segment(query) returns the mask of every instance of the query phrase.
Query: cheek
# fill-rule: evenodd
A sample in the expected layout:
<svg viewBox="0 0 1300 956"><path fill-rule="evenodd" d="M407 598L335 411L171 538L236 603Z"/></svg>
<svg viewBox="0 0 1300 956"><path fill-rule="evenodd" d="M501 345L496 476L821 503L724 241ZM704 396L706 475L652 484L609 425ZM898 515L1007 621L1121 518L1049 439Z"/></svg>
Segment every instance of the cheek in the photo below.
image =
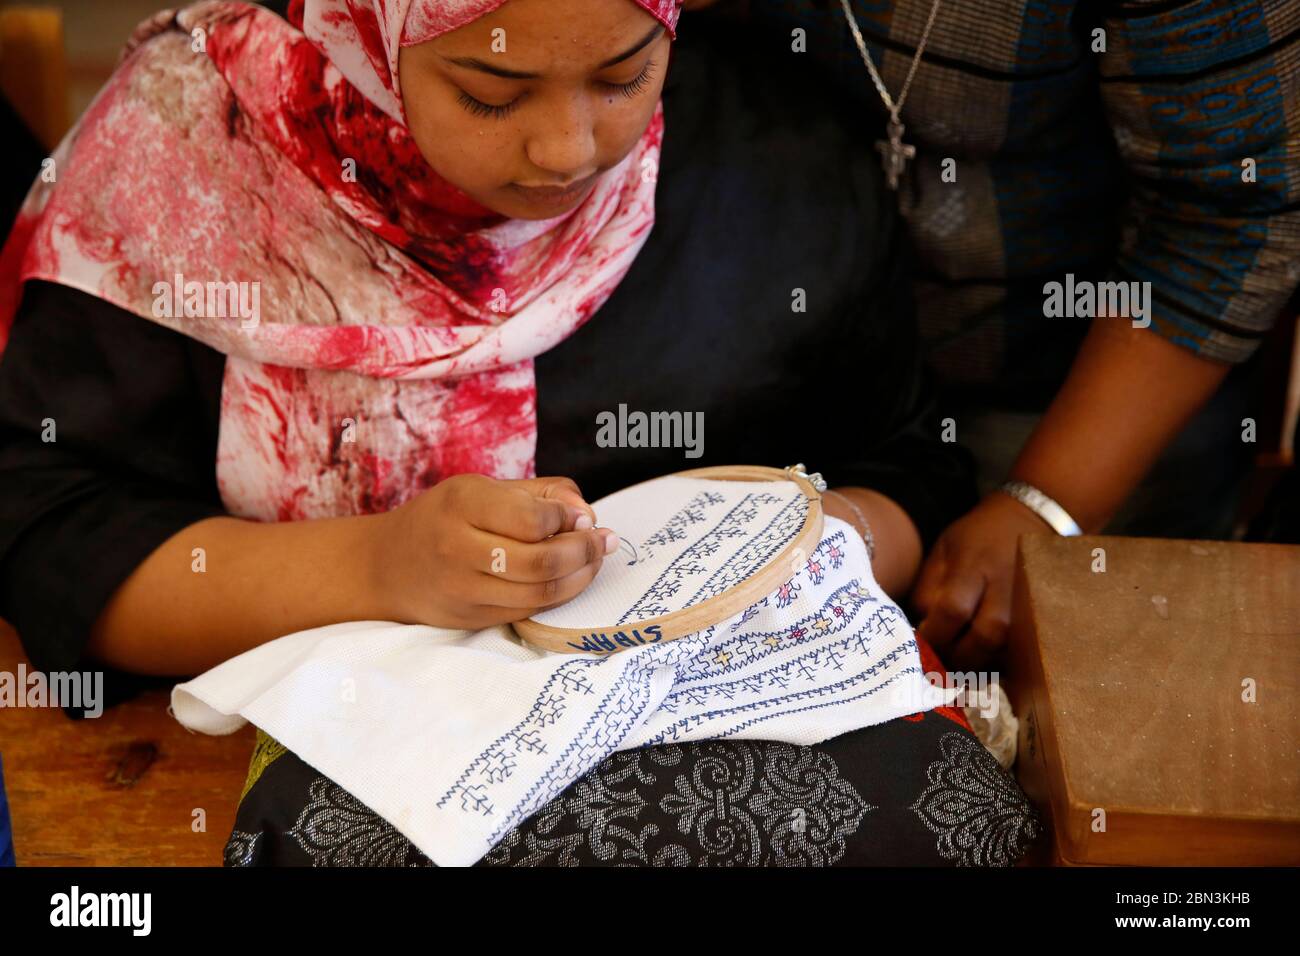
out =
<svg viewBox="0 0 1300 956"><path fill-rule="evenodd" d="M609 168L616 165L635 149L652 117L659 99L659 87L652 90L647 90L633 100L616 93L603 96L600 102L601 111L596 132L596 140L602 168Z"/></svg>
<svg viewBox="0 0 1300 956"><path fill-rule="evenodd" d="M509 121L487 123L471 115L450 96L431 93L415 98L406 95L405 101L410 133L425 160L441 177L473 197L498 185L505 175L504 170L518 135Z"/></svg>
<svg viewBox="0 0 1300 956"><path fill-rule="evenodd" d="M408 85L403 91L409 130L422 155L439 176L484 205L510 216L515 210L500 208L502 187L530 172L528 157L529 130L545 128L555 115L541 103L498 121L473 116L457 100L456 95L438 83ZM594 100L593 133L599 167L606 170L620 163L638 144L654 112L661 90L661 83L631 99L616 93L601 94Z"/></svg>

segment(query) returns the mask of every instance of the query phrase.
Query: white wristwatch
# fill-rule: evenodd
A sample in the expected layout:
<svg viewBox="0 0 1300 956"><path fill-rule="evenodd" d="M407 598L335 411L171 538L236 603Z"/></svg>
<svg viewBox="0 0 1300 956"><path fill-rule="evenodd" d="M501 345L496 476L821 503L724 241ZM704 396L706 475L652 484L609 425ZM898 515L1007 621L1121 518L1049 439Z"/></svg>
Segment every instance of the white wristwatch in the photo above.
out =
<svg viewBox="0 0 1300 956"><path fill-rule="evenodd" d="M1002 492L1012 497L1033 511L1061 536L1078 536L1084 533L1068 512L1053 499L1035 487L1023 481L1012 480L1003 483L999 488Z"/></svg>

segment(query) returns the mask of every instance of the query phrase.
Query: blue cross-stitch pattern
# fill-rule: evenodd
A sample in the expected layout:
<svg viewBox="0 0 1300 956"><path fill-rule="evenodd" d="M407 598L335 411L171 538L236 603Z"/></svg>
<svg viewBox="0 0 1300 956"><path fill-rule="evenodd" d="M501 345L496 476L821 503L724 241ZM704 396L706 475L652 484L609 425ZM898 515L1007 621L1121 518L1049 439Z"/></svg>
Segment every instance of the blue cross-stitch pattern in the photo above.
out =
<svg viewBox="0 0 1300 956"><path fill-rule="evenodd" d="M902 620L901 613L891 606L879 606L863 624L836 641L811 648L809 652L765 672L762 677L780 676L779 686L784 690L788 684L798 681L813 683L826 671L843 671L846 661L853 656L867 658L871 649L868 635L886 634L893 636L893 623ZM736 681L710 684L703 687L687 687L669 694L661 706L665 712L675 714L686 704L697 707L707 703L711 696L731 702L737 700L745 690L752 697L761 697L762 685L755 682L751 676ZM685 730L705 720L717 719L738 708L725 707L690 717L680 729ZM909 633L903 643L887 652L881 660L890 663L916 643ZM805 692L792 692L779 697L767 698L767 704L797 699ZM856 583L840 587L822 608L832 603L840 593L854 588ZM683 678L680 668L678 684L685 683L692 678ZM880 665L875 665L865 673L874 674ZM862 601L856 607L863 607L876 602ZM703 657L707 659L717 649L711 648ZM853 616L844 618L847 627ZM842 681L830 686L843 686Z"/></svg>
<svg viewBox="0 0 1300 956"><path fill-rule="evenodd" d="M662 645L654 645L598 660L602 665L626 659L624 671L581 732L564 750L497 825L489 838L493 844L523 819L554 798L571 783L617 749L628 733L638 725L650 701L650 674L660 668L675 663L675 659L698 651L698 646L711 639L712 629Z"/></svg>
<svg viewBox="0 0 1300 956"><path fill-rule="evenodd" d="M734 715L749 714L747 719L727 729L712 728L710 737L721 737L735 734L757 723L777 717L814 710L829 706L837 706L868 696L891 684L902 675L912 673L921 674L921 668L914 666L905 668L867 692L847 697L843 693L874 677L883 669L909 654L915 649L915 640L909 638L862 672L832 683L819 685L777 697L765 698L690 715L671 724L647 740L645 745L650 746L679 740L701 725L714 722ZM822 702L791 708L781 706L794 702L821 698ZM815 663L804 661L811 669L816 667Z"/></svg>
<svg viewBox="0 0 1300 956"><path fill-rule="evenodd" d="M728 736L777 717L810 712L867 698L921 668L911 664L880 681L882 676L917 649L909 628L900 636L894 626L907 623L899 610L854 579L831 588L825 581L826 569L842 567L847 544L843 530L825 537L786 583L800 586L798 598L811 608L780 629L745 629L774 595L757 602L735 619L675 641L638 648L607 657L575 659L558 668L523 719L470 763L436 805L492 819L492 843L621 746L650 716L654 678L670 667L675 686L656 709L674 719L647 743L664 743L705 733L710 737ZM562 720L576 694L596 691L591 681L599 674L609 688L559 754L551 754L542 743L542 729ZM549 761L523 795L505 800L498 788L520 771L524 757L534 769L539 758ZM900 639L894 647L879 647L883 635ZM761 669L780 650L782 662Z"/></svg>
<svg viewBox="0 0 1300 956"><path fill-rule="evenodd" d="M538 731L559 719L566 702L571 695L593 693L594 688L586 672L589 668L599 665L601 659L583 657L570 660L560 667L547 681L527 715L507 733L499 738L476 758L442 797L437 801L436 806L443 807L458 793L462 798L461 807L490 816L494 809L490 800L486 798L485 784L504 781L510 777L517 765L514 757L522 752L542 753L546 748Z"/></svg>
<svg viewBox="0 0 1300 956"><path fill-rule="evenodd" d="M692 604L720 593L740 583L778 554L800 530L807 516L807 499L800 498L791 501L772 519L762 532L730 557L691 598L688 604Z"/></svg>
<svg viewBox="0 0 1300 956"><path fill-rule="evenodd" d="M801 630L811 634L811 629L803 626L814 620L831 620L833 625L821 632L821 637L841 632L851 621L859 608L876 602L865 595L858 581L855 579L831 592L823 603L792 624L776 630L750 631L730 637L721 643L710 647L678 669L678 680L682 683L712 679L733 672L780 651L788 650L790 646L801 643L806 639L790 639L792 631ZM845 615L836 615L831 608L845 609Z"/></svg>
<svg viewBox="0 0 1300 956"><path fill-rule="evenodd" d="M780 711L773 710L762 714L757 714L729 728L723 729L714 728L710 733L713 738L720 739L737 734L767 720L820 710L830 707L841 707L871 697L909 675L920 675L924 672L919 666L912 665L900 670L887 679L860 692L846 697L842 692L851 684L866 678L866 674L833 688L824 688L825 694L819 692L818 696L834 695L827 699L798 707ZM906 648L899 648L899 652L906 652ZM894 652L890 653L893 660Z"/></svg>
<svg viewBox="0 0 1300 956"><path fill-rule="evenodd" d="M711 507L724 502L725 498L721 493L703 491L692 498L681 510L671 517L664 527L643 542L641 549L648 557L654 554L651 546L664 545L685 539L686 535L685 528L692 524L701 523L708 520L707 510Z"/></svg>
<svg viewBox="0 0 1300 956"><path fill-rule="evenodd" d="M784 644L802 639L811 628L806 627L811 621L826 617L840 619L841 624L846 624L851 614L837 615L829 608L840 607L856 611L861 604L874 604L878 601L856 578L833 592L821 606L783 630L748 632L717 647L712 647L679 669L678 678L683 683L728 673L774 652ZM811 578L811 566L820 561L829 561L836 570L843 564L844 531L836 531L821 541L789 582L778 589L778 593L793 584L798 591L798 580ZM745 611L730 630L735 631L745 622L756 616L759 607L768 603L767 597ZM716 657L721 651L735 660L719 661ZM891 607L886 613L897 618L898 612ZM787 606L778 601L778 606Z"/></svg>
<svg viewBox="0 0 1300 956"><path fill-rule="evenodd" d="M626 667L627 671L600 703L586 729L561 755L542 781L572 765L586 761L602 747L608 749L595 758L597 762L614 749L630 727L635 725L648 700L649 685L643 674L693 650L692 645L712 640L713 628L664 645L646 645L640 652L663 646L667 652L648 659L634 651L608 657L595 658L581 657L565 663L547 682L525 717L478 756L435 804L442 809L458 794L462 795L461 807L488 817L496 812L495 803L483 797L489 785L506 780L517 766L513 763L501 774L501 754L516 755L526 750L536 753L547 752L536 735L556 706L575 692L589 694L595 691L588 677L590 669L605 666ZM595 763L589 763L575 775L580 776ZM474 797L467 804L466 795Z"/></svg>
<svg viewBox="0 0 1300 956"><path fill-rule="evenodd" d="M747 494L710 529L680 554L674 560L618 620L618 624L660 616L675 609L667 602L680 592L685 581L707 573L709 568L700 559L717 553L722 542L750 535L749 525L759 516L762 506L781 501L776 495L764 492ZM700 587L689 600L678 605L684 607L721 592L742 580L777 553L797 532L806 514L807 500L801 497L790 502ZM662 529L643 543L642 549L671 540L685 540L683 515L690 514L690 522L701 523L706 520L706 506L719 503L722 497L711 493L698 495ZM708 501L695 504L707 496Z"/></svg>

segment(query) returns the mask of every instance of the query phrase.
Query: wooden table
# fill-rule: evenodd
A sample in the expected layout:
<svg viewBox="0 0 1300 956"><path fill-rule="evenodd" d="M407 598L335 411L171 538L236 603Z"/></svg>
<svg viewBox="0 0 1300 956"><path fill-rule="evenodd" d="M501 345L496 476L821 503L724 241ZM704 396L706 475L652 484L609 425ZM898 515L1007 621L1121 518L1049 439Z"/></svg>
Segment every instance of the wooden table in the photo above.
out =
<svg viewBox="0 0 1300 956"><path fill-rule="evenodd" d="M1022 537L1006 685L1021 723L1017 773L1024 789L1049 818L1056 862L1084 864L1300 864L1300 547L1122 538L1062 538L1047 535ZM1099 571L1097 548L1104 549L1105 571Z"/></svg>
<svg viewBox="0 0 1300 956"><path fill-rule="evenodd" d="M251 755L255 731L250 727L225 738L189 733L167 713L168 691L158 689L106 710L100 718L75 722L55 708L0 709L0 747L18 865L170 865L219 866ZM12 628L0 621L0 669L15 674L18 662L26 660ZM206 811L205 832L194 832L196 808Z"/></svg>
<svg viewBox="0 0 1300 956"><path fill-rule="evenodd" d="M1300 707L1300 548L1109 538L1034 537L1023 538L1008 687L1021 720L1019 776L1026 789L1048 812L1059 862L1207 862L1233 856L1237 862L1300 861ZM57 710L0 710L0 740L19 865L217 865L231 825L253 743L252 727L227 738L190 734L166 713L167 692L151 691L88 722L73 722ZM11 630L0 623L0 670L14 671L23 654ZM1241 702L1242 679L1256 680L1257 704ZM1092 810L1107 809L1107 833L1091 831ZM206 809L206 832L191 831L194 808ZM1106 572L1093 572L1093 548L1106 551Z"/></svg>

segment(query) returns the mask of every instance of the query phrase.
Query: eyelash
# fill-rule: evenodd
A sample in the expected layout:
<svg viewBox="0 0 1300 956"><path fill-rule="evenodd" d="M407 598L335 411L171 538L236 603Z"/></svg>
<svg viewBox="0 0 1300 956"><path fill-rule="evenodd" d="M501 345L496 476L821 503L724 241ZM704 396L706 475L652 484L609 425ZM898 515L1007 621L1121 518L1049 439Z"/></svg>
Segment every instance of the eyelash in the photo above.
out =
<svg viewBox="0 0 1300 956"><path fill-rule="evenodd" d="M502 119L512 113L519 103L519 98L505 105L496 105L484 103L461 90L457 99L463 107L473 114L483 118ZM652 77L655 65L654 61L648 61L645 67L637 77L625 84L604 84L626 98L632 99L644 92Z"/></svg>
<svg viewBox="0 0 1300 956"><path fill-rule="evenodd" d="M638 76L626 84L607 84L621 95L631 99L643 92L651 80L656 63L651 59L646 65Z"/></svg>
<svg viewBox="0 0 1300 956"><path fill-rule="evenodd" d="M500 119L509 115L516 107L518 99L508 104L499 106L481 102L462 90L459 93L458 100L463 107L473 114L480 117Z"/></svg>

